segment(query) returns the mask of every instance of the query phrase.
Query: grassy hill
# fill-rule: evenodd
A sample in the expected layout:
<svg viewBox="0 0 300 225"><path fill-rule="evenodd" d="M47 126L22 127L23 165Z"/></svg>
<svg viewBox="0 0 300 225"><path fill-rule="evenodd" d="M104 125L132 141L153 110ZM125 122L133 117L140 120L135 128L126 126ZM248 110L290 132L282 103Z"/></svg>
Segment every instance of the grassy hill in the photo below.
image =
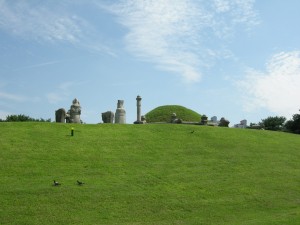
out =
<svg viewBox="0 0 300 225"><path fill-rule="evenodd" d="M145 115L146 117L147 122L170 122L171 120L171 115L176 112L177 118L179 118L185 121L200 122L201 118L201 115L194 111L185 107L177 105L165 105L156 108L152 110Z"/></svg>
<svg viewBox="0 0 300 225"><path fill-rule="evenodd" d="M129 125L112 124L90 125L74 124L75 136L70 136L71 124L41 123L0 123L0 173L1 177L0 192L0 225L81 224L123 224L161 225L180 224L265 225L300 224L300 135L268 131L235 129L189 125L167 124ZM61 185L56 187L51 184L55 178ZM81 180L86 183L82 186L78 186L75 180Z"/></svg>

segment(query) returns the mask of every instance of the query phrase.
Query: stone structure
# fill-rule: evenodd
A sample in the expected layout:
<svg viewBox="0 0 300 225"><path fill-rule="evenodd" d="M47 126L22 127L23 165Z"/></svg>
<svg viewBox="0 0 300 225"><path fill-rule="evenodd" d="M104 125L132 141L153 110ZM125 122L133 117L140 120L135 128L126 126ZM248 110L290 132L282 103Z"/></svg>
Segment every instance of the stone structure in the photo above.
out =
<svg viewBox="0 0 300 225"><path fill-rule="evenodd" d="M201 121L200 124L203 125L207 125L208 121L208 117L206 115L202 115L201 117Z"/></svg>
<svg viewBox="0 0 300 225"><path fill-rule="evenodd" d="M177 121L177 117L176 113L172 113L171 118L171 123L174 123L175 121L176 119Z"/></svg>
<svg viewBox="0 0 300 225"><path fill-rule="evenodd" d="M134 124L143 124L142 120L141 119L141 102L142 98L138 95L136 99L137 101L137 121L134 122Z"/></svg>
<svg viewBox="0 0 300 225"><path fill-rule="evenodd" d="M102 113L102 117L103 123L113 123L114 121L114 116L115 116L113 112L112 111L109 111Z"/></svg>
<svg viewBox="0 0 300 225"><path fill-rule="evenodd" d="M245 128L247 127L247 120L245 119L241 121L240 120L240 124Z"/></svg>
<svg viewBox="0 0 300 225"><path fill-rule="evenodd" d="M81 107L79 101L75 98L73 101L71 107L70 105L70 109L66 115L67 122L70 123L81 123L80 117L81 113Z"/></svg>
<svg viewBox="0 0 300 225"><path fill-rule="evenodd" d="M146 118L144 115L142 117L141 115L141 120L143 124L147 123Z"/></svg>
<svg viewBox="0 0 300 225"><path fill-rule="evenodd" d="M223 117L222 117L219 123L219 126L224 127L228 127L230 122Z"/></svg>
<svg viewBox="0 0 300 225"><path fill-rule="evenodd" d="M212 118L211 116L211 122L215 123L219 122L217 120L217 116L213 116Z"/></svg>
<svg viewBox="0 0 300 225"><path fill-rule="evenodd" d="M241 121L240 122L239 124L235 124L234 127L235 128L247 128L247 120L245 119Z"/></svg>
<svg viewBox="0 0 300 225"><path fill-rule="evenodd" d="M57 123L65 123L66 117L66 112L64 108L61 108L55 111L55 119Z"/></svg>
<svg viewBox="0 0 300 225"><path fill-rule="evenodd" d="M115 123L124 124L126 123L126 112L124 108L123 109L124 100L118 100L117 107L115 115Z"/></svg>
<svg viewBox="0 0 300 225"><path fill-rule="evenodd" d="M176 113L173 113L171 116L171 123L182 123L182 120L178 118L177 117Z"/></svg>

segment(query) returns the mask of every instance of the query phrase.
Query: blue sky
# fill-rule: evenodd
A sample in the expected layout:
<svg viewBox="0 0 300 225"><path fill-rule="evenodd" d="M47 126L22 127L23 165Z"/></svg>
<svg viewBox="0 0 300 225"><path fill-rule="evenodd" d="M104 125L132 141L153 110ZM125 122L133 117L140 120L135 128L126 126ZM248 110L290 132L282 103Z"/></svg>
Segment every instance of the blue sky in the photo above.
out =
<svg viewBox="0 0 300 225"><path fill-rule="evenodd" d="M142 96L142 115L161 105L181 105L208 116L224 117L229 120L231 126L246 118L250 122L257 122L269 116L284 116L290 119L300 108L300 41L299 10L300 0L242 0L115 0L90 1L80 0L48 1L35 0L21 1L0 0L0 115L2 119L11 114L24 114L35 118L54 119L55 111L59 108L69 109L74 97L80 101L82 109L81 119L87 123L102 123L101 113L110 110L115 112L118 99L124 100L127 124L136 121L136 95Z"/></svg>

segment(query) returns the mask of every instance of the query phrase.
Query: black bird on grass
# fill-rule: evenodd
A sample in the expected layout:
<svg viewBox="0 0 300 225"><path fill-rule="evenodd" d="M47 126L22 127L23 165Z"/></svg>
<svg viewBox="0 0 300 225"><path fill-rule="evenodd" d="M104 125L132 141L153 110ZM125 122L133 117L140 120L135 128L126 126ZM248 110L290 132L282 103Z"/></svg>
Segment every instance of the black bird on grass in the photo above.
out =
<svg viewBox="0 0 300 225"><path fill-rule="evenodd" d="M77 181L78 186L79 185L83 185L85 183L78 180Z"/></svg>
<svg viewBox="0 0 300 225"><path fill-rule="evenodd" d="M54 184L52 185L57 186L62 185L60 183L54 180Z"/></svg>
<svg viewBox="0 0 300 225"><path fill-rule="evenodd" d="M195 131L194 130L189 133L194 133Z"/></svg>

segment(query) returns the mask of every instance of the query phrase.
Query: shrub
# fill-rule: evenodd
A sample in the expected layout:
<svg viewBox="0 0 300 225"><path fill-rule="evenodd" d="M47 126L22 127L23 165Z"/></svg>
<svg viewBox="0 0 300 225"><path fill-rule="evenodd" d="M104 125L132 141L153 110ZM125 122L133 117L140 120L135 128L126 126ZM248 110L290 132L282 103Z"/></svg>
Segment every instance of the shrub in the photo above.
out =
<svg viewBox="0 0 300 225"><path fill-rule="evenodd" d="M267 119L262 119L262 121L258 124L261 126L265 129L268 130L272 130L277 131L282 130L284 123L286 120L286 118L282 116L280 117L277 116L273 117L269 116L271 117L265 118Z"/></svg>
<svg viewBox="0 0 300 225"><path fill-rule="evenodd" d="M50 118L46 120L42 118L38 119L35 119L23 114L18 114L20 115L8 115L6 118L6 120L0 120L0 122L51 122L51 119Z"/></svg>
<svg viewBox="0 0 300 225"><path fill-rule="evenodd" d="M300 114L294 114L292 118L292 120L288 120L285 124L284 126L287 131L294 133L300 134Z"/></svg>

